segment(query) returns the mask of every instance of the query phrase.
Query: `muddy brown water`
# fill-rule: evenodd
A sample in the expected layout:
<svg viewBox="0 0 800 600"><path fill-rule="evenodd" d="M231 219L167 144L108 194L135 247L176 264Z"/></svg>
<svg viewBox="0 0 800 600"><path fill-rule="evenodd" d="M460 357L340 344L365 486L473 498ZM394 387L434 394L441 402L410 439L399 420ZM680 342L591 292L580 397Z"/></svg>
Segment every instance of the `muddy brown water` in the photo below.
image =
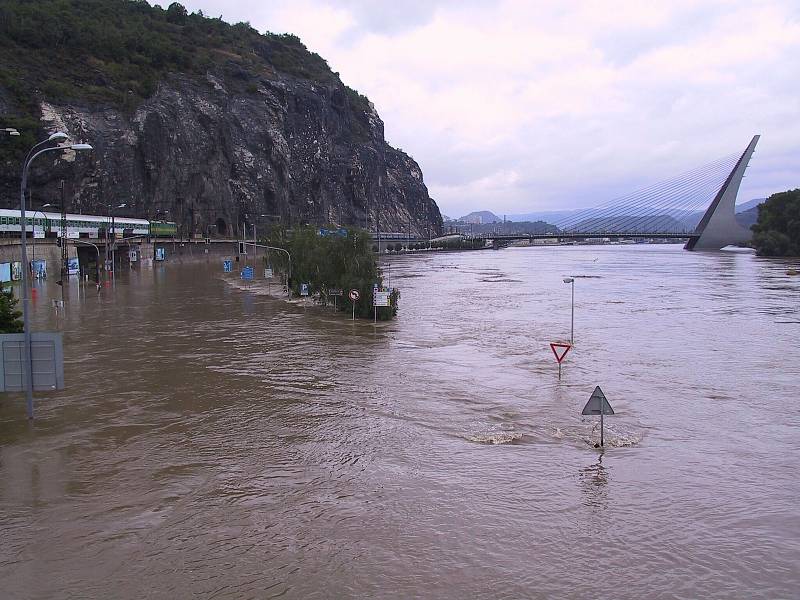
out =
<svg viewBox="0 0 800 600"><path fill-rule="evenodd" d="M384 264L390 284L402 289L400 316L392 323L351 322L346 314L288 304L264 295L264 281L246 285L224 277L220 262L170 263L121 273L114 287L100 292L74 283L67 287L65 313L56 316L50 302L61 294L52 281L36 285L35 329L64 331L67 390L36 394L37 420L26 422L22 395L0 396L0 598L694 598L791 598L800 594L800 408L800 277L786 277L790 262L733 253L686 253L676 245L537 248L396 257ZM601 386L617 414L606 418L606 450L598 451L596 419L579 416L595 385ZM560 384L549 342L569 338L570 291L561 278L575 275L575 347L566 358Z"/></svg>

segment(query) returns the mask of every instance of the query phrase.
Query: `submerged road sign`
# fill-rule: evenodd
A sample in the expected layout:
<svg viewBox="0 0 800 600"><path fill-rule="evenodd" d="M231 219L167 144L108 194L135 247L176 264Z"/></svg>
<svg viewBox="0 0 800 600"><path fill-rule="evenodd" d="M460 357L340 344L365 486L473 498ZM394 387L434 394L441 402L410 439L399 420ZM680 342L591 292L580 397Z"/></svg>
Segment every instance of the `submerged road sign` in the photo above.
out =
<svg viewBox="0 0 800 600"><path fill-rule="evenodd" d="M561 343L558 342L549 344L558 364L558 375L559 381L561 378L561 364L567 354L571 348L571 344L567 343Z"/></svg>
<svg viewBox="0 0 800 600"><path fill-rule="evenodd" d="M616 414L599 386L596 387L582 411L581 415L600 415L601 435L600 446L604 447L604 425L603 416Z"/></svg>
<svg viewBox="0 0 800 600"><path fill-rule="evenodd" d="M352 320L356 319L355 318L355 303L359 300L360 296L360 292L356 289L351 289L348 295L351 301L352 305Z"/></svg>
<svg viewBox="0 0 800 600"><path fill-rule="evenodd" d="M563 361L564 358L571 348L571 344L567 343L550 343L550 346L556 359L559 364Z"/></svg>
<svg viewBox="0 0 800 600"><path fill-rule="evenodd" d="M63 348L62 334L53 332L33 332L31 336L30 349L30 356L33 390L38 391L64 389ZM0 392L11 392L24 391L24 377L25 373L23 361L25 357L23 333L0 334Z"/></svg>
<svg viewBox="0 0 800 600"><path fill-rule="evenodd" d="M374 306L386 307L390 306L390 292L386 291L373 291L373 302Z"/></svg>
<svg viewBox="0 0 800 600"><path fill-rule="evenodd" d="M604 415L602 414L612 415L616 414L599 386L597 386L583 409L582 415Z"/></svg>

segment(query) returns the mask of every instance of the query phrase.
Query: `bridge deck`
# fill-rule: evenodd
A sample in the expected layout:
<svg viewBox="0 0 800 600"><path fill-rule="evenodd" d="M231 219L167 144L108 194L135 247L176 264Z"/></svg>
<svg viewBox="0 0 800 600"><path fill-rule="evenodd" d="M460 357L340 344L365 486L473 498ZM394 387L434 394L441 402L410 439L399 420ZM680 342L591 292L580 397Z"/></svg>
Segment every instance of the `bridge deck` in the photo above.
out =
<svg viewBox="0 0 800 600"><path fill-rule="evenodd" d="M555 233L538 234L486 234L475 236L469 239L484 239L498 241L508 241L542 239L594 239L599 238L620 239L624 238L639 239L667 239L684 240L699 237L698 233L631 232L599 232L563 233Z"/></svg>

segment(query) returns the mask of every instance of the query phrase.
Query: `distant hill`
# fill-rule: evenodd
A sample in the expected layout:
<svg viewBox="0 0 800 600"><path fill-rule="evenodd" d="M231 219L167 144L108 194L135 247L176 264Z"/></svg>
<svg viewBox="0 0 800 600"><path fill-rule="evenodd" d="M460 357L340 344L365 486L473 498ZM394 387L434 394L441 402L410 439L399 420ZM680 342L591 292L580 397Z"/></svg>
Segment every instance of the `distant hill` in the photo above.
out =
<svg viewBox="0 0 800 600"><path fill-rule="evenodd" d="M482 224L502 222L502 219L490 211L475 211L459 218L458 221L464 223Z"/></svg>
<svg viewBox="0 0 800 600"><path fill-rule="evenodd" d="M739 213L747 211L765 202L767 198L757 198L735 205L735 209L736 213Z"/></svg>
<svg viewBox="0 0 800 600"><path fill-rule="evenodd" d="M748 229L749 229L757 222L758 218L759 208L759 204L749 209L741 212L737 212L735 216L738 224Z"/></svg>
<svg viewBox="0 0 800 600"><path fill-rule="evenodd" d="M507 219L516 222L531 222L542 221L552 223L566 218L574 214L577 210L563 210L561 211L543 211L520 214L515 214L507 215Z"/></svg>
<svg viewBox="0 0 800 600"><path fill-rule="evenodd" d="M541 221L533 222L525 222L499 221L495 223L484 223L476 224L457 221L446 225L454 232L459 232L469 235L492 234L504 234L508 235L519 234L534 234L557 233L559 229L553 225Z"/></svg>

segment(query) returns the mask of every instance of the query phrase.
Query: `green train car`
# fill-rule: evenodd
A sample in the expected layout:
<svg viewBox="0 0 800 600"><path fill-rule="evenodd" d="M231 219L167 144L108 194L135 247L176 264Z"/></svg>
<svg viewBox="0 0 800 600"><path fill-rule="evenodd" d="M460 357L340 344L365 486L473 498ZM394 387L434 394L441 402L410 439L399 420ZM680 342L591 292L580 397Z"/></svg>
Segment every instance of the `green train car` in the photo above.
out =
<svg viewBox="0 0 800 600"><path fill-rule="evenodd" d="M175 222L159 221L151 221L149 225L150 231L150 235L156 237L174 237L177 233L177 226Z"/></svg>

